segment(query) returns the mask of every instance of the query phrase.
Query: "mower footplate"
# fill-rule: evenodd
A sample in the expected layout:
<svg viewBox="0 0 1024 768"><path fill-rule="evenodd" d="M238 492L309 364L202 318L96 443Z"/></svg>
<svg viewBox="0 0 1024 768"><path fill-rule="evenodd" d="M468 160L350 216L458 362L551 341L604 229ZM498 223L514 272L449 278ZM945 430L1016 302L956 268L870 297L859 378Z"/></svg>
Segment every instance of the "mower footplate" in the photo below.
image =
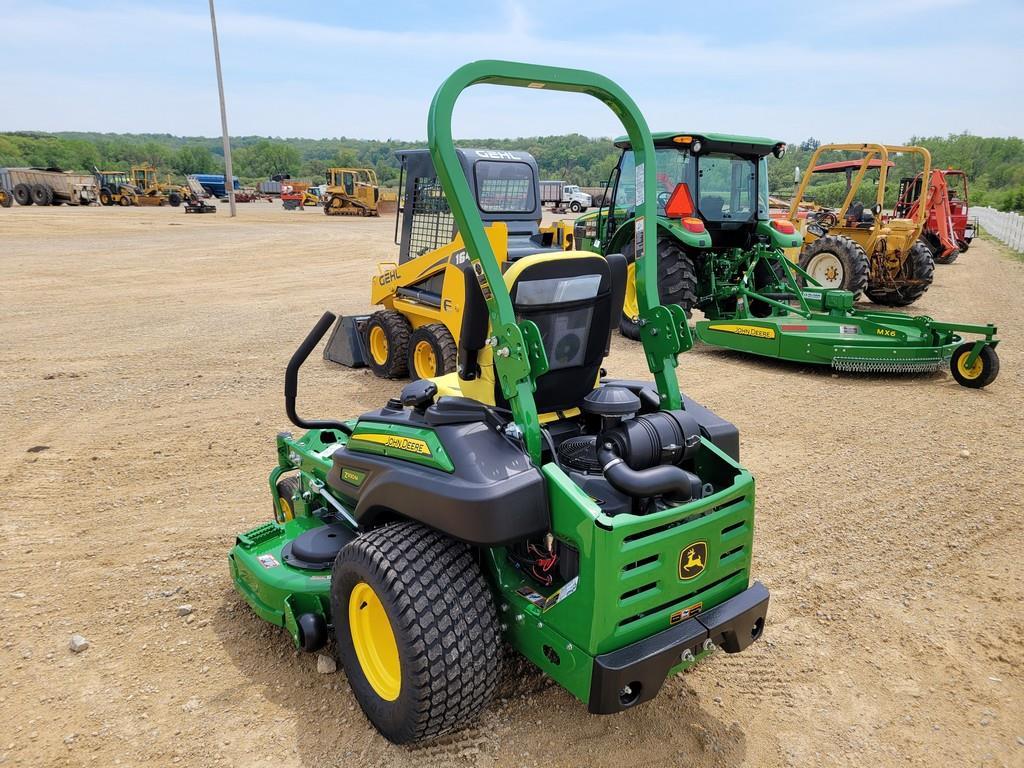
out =
<svg viewBox="0 0 1024 768"><path fill-rule="evenodd" d="M683 621L664 631L618 650L596 656L594 660L588 710L595 714L612 714L654 698L674 667L691 664L699 654L717 647L728 653L739 653L762 635L769 599L769 591L761 582L756 582L745 591L705 612Z"/></svg>

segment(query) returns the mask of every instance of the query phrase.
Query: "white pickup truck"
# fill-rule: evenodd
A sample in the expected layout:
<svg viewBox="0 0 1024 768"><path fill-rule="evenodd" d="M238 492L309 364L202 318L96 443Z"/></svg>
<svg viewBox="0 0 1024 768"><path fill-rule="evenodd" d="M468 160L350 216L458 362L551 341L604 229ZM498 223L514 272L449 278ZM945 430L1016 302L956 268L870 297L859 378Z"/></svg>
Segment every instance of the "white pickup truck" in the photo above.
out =
<svg viewBox="0 0 1024 768"><path fill-rule="evenodd" d="M552 180L545 181L543 179L540 183L541 205L551 205L553 210L557 212L571 211L575 213L585 211L592 206L592 196L582 191L578 185L568 185L564 181Z"/></svg>

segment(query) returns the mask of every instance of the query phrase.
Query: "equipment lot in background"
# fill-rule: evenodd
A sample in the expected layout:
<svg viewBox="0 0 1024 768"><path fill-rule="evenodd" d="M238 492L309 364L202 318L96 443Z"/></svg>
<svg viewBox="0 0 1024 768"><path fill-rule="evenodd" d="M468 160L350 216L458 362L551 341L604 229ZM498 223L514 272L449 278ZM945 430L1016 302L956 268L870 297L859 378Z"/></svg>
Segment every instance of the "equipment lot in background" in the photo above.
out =
<svg viewBox="0 0 1024 768"><path fill-rule="evenodd" d="M680 357L679 377L687 393L740 426L744 462L758 479L759 516L753 567L774 595L764 642L739 656L713 658L694 673L670 680L658 700L614 717L591 716L564 692L535 679L504 695L474 729L423 747L405 750L387 744L363 718L340 674L317 675L315 658L295 655L286 636L253 616L232 589L225 554L235 533L268 517L265 469L274 459L273 431L289 428L280 402L284 367L295 345L325 308L352 315L369 309L368 284L377 262L395 257L393 220L296 215L272 205L193 218L174 208L89 209L17 207L0 211L4 247L0 253L3 346L0 353L0 473L8 494L0 520L0 714L9 725L0 752L15 765L186 765L321 766L347 763L372 766L789 765L1017 764L1024 752L1019 714L1024 708L1022 599L1024 351L1009 342L1000 347L1003 374L987 391L964 390L948 376L861 377L697 347ZM976 239L967 258L941 269L914 312L997 323L1006 340L1024 338L1017 298L1024 292L1024 265ZM375 407L402 386L313 358L302 371L301 409L339 417ZM617 378L646 377L641 345L616 337L608 367ZM72 632L92 643L82 654L67 650Z"/></svg>

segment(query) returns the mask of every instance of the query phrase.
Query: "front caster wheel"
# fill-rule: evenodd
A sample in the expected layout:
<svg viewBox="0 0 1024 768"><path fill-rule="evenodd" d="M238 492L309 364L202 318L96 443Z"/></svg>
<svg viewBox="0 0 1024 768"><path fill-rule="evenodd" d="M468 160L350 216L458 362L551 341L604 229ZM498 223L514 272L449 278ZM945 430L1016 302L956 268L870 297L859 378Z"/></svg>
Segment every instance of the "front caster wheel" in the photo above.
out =
<svg viewBox="0 0 1024 768"><path fill-rule="evenodd" d="M968 366L967 361L973 347L973 343L968 342L957 348L952 356L950 361L951 371L954 378L960 385L971 388L983 388L995 380L999 371L999 358L993 346L986 346L982 348L980 353L972 365Z"/></svg>

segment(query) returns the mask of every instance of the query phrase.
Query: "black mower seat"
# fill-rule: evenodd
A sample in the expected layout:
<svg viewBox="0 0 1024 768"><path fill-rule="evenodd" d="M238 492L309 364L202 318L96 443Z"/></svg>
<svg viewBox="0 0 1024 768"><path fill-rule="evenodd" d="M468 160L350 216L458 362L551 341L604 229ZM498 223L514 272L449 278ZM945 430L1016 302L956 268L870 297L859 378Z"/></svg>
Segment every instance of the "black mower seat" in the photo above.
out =
<svg viewBox="0 0 1024 768"><path fill-rule="evenodd" d="M611 336L619 321L625 291L626 260L620 253L603 257L595 254L559 251L553 253L543 252L521 257L505 271L505 282L518 318L531 320L539 327L550 369L537 379L535 399L540 414L574 409L596 385L601 364L610 347ZM460 337L458 382L461 393L480 401L505 407L507 403L494 375L492 349L486 343L489 333L489 318L485 301L471 264L462 267L466 286L466 297Z"/></svg>

